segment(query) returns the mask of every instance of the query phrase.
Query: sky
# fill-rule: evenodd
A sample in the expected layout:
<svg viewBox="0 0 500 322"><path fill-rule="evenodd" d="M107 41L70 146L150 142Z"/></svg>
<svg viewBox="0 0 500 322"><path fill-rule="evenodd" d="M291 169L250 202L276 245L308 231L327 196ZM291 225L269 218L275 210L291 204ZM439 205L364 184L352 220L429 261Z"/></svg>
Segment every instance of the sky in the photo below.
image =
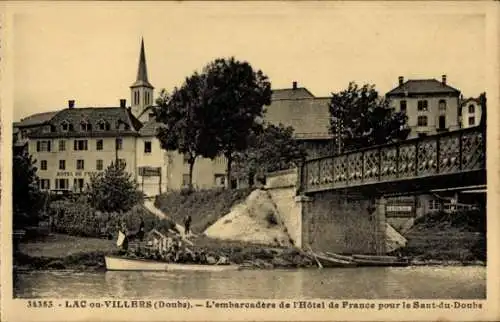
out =
<svg viewBox="0 0 500 322"><path fill-rule="evenodd" d="M240 60L245 60L268 76L274 89L289 88L294 80L317 96L326 96L346 88L350 81L375 84L381 94L397 86L398 75L406 79L439 78L446 73L449 85L461 90L464 96L477 96L486 89L486 20L482 3L438 3L428 2L414 5L410 3L318 2L236 2L159 2L37 3L12 3L9 9L12 16L9 42L13 53L13 119L18 120L31 114L65 108L68 100L75 99L76 107L93 106L118 106L121 97L130 102L130 86L136 77L141 37L144 37L149 78L157 94L162 87L169 91L182 84L184 79L216 58L233 56Z"/></svg>

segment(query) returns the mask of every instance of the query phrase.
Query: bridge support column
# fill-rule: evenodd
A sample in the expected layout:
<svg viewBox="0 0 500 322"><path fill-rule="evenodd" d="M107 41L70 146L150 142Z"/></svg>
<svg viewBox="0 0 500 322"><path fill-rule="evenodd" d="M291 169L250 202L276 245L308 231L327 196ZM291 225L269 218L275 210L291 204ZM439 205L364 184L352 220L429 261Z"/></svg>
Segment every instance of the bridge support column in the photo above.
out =
<svg viewBox="0 0 500 322"><path fill-rule="evenodd" d="M385 242L386 236L386 199L382 196L376 200L376 207L374 217L375 217L376 241L376 252L378 255L382 255L386 253L386 240Z"/></svg>
<svg viewBox="0 0 500 322"><path fill-rule="evenodd" d="M299 217L297 221L299 226L298 229L299 233L296 240L294 244L299 248L303 248L309 246L310 246L310 242L309 238L310 234L310 220L307 220L307 212L311 210L308 209L310 203L313 201L313 198L304 195L300 195L295 197L295 202L298 209L298 217Z"/></svg>

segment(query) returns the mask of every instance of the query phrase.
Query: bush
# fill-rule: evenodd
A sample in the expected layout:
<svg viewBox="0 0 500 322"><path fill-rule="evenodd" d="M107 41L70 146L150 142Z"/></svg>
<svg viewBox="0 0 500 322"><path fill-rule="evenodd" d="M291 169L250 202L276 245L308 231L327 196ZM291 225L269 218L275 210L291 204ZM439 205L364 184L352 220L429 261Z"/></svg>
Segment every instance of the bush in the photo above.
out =
<svg viewBox="0 0 500 322"><path fill-rule="evenodd" d="M101 211L109 212L118 211L128 211L136 204L142 201L144 196L137 188L137 183L132 179L132 175L126 172L125 171L125 164L120 164L116 166L112 162L105 171L96 175L91 177L90 183L88 185L87 193L89 201L93 207Z"/></svg>
<svg viewBox="0 0 500 322"><path fill-rule="evenodd" d="M122 222L126 224L130 233L136 232L139 228L141 217L144 222L144 227L147 232L154 228L164 233L169 229L177 231L174 223L168 220L159 218L140 205L135 206L127 212L111 212L109 213L97 211L91 207L83 196L76 200L61 200L52 203L50 208L54 221L54 225L57 232L75 236L92 237L102 237L115 236Z"/></svg>
<svg viewBox="0 0 500 322"><path fill-rule="evenodd" d="M477 232L486 232L486 209L478 209L476 210L465 210L454 213L436 212L429 213L415 220L415 226L430 228L434 227L439 228L457 228L464 231Z"/></svg>

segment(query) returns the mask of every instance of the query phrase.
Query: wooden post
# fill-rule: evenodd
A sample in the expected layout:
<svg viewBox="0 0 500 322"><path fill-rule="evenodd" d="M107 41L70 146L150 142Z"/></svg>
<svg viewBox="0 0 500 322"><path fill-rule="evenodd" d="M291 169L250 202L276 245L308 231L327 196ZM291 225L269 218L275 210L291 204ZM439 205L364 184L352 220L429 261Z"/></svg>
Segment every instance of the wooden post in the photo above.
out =
<svg viewBox="0 0 500 322"><path fill-rule="evenodd" d="M162 187L161 189L162 183L162 168L160 167L158 167L159 173L159 194L163 193L162 192Z"/></svg>
<svg viewBox="0 0 500 322"><path fill-rule="evenodd" d="M440 149L441 151L440 144L440 136L437 136L436 145L436 173L439 174L440 172Z"/></svg>
<svg viewBox="0 0 500 322"><path fill-rule="evenodd" d="M144 194L144 172L143 170L141 178L142 182L142 191Z"/></svg>

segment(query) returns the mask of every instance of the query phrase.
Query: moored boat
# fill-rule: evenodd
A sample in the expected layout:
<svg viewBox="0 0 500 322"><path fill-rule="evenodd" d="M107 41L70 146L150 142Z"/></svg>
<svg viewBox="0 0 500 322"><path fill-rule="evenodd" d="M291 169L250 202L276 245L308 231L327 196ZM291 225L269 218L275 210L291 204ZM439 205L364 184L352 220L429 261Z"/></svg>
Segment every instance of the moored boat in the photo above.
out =
<svg viewBox="0 0 500 322"><path fill-rule="evenodd" d="M353 261L359 266L381 266L402 267L409 266L410 262L404 258L400 258L393 256L389 256L367 255L353 255Z"/></svg>
<svg viewBox="0 0 500 322"><path fill-rule="evenodd" d="M115 256L105 256L106 269L114 271L172 271L176 270L187 271L208 271L215 272L233 270L239 270L241 266L231 264L225 265L195 264L173 263L137 258L130 258Z"/></svg>
<svg viewBox="0 0 500 322"><path fill-rule="evenodd" d="M356 263L351 261L341 259L332 257L322 253L315 253L314 255L317 261L319 261L323 267L327 268L340 267L352 267L356 266Z"/></svg>

